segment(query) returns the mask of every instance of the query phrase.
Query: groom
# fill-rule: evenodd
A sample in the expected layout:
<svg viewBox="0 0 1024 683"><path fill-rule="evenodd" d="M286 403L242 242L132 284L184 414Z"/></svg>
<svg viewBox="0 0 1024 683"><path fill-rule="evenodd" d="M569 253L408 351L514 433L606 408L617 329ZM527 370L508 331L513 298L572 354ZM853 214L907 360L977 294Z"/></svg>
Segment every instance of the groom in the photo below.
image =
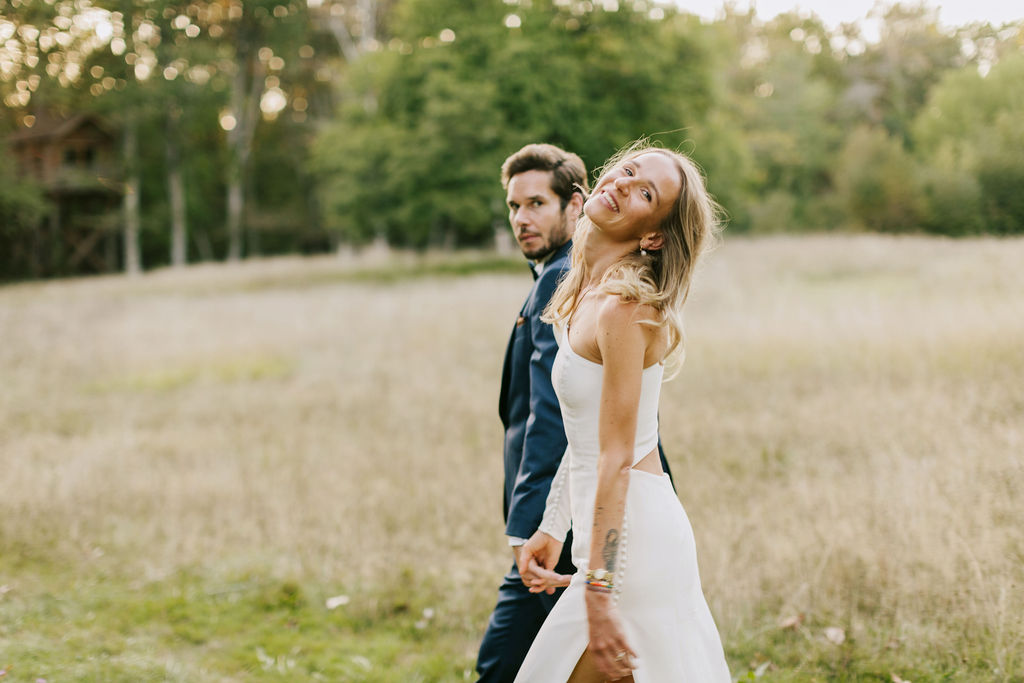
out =
<svg viewBox="0 0 1024 683"><path fill-rule="evenodd" d="M558 348L551 326L539 319L563 274L568 270L572 235L587 189L586 169L580 157L549 144L530 144L510 156L502 165L501 174L513 234L524 256L531 262L535 282L517 317L506 352L498 409L504 428L504 510L508 542L515 560L520 548L540 524L551 482L567 445L559 406L551 382L551 369ZM478 655L477 669L480 683L512 683L540 627L563 589L552 595L530 593L522 581L515 561L504 579ZM556 571L567 575L576 571L570 561L571 535L566 542Z"/></svg>

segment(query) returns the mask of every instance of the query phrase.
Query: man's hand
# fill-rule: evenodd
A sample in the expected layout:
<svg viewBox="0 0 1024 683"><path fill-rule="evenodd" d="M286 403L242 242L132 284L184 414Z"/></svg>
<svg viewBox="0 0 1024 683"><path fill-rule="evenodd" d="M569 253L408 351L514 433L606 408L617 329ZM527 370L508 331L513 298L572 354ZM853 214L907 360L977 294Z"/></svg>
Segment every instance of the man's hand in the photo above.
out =
<svg viewBox="0 0 1024 683"><path fill-rule="evenodd" d="M517 565L524 584L531 593L545 592L552 595L557 587L568 586L572 576L559 574L554 571L564 543L541 531L537 531L524 545L518 548Z"/></svg>

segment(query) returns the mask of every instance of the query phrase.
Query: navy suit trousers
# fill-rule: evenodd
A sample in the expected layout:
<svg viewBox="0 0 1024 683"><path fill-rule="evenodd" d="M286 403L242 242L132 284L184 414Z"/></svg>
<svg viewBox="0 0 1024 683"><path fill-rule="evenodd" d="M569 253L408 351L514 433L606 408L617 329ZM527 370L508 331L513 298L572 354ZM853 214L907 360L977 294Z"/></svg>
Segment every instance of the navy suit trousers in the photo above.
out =
<svg viewBox="0 0 1024 683"><path fill-rule="evenodd" d="M480 676L479 683L512 683L544 621L565 589L559 587L552 596L545 593L532 594L523 583L517 567L514 562L499 588L497 603L491 617L479 651L477 669ZM571 561L572 531L567 534L555 571L561 574L572 575L576 570Z"/></svg>
<svg viewBox="0 0 1024 683"><path fill-rule="evenodd" d="M478 656L477 671L480 676L479 683L512 683L538 631L564 589L559 588L554 595L530 593L523 583L517 567L514 563L500 586L497 604L491 616Z"/></svg>

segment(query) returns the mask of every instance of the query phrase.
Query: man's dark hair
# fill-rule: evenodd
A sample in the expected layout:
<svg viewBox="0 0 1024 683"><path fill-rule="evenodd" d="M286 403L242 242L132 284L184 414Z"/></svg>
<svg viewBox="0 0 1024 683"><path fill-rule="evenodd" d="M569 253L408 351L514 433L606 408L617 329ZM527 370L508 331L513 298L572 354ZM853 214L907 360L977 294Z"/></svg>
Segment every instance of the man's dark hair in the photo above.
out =
<svg viewBox="0 0 1024 683"><path fill-rule="evenodd" d="M580 192L586 195L589 191L586 168L579 156L550 144L528 144L507 158L501 168L501 179L503 188L507 189L510 179L520 173L535 170L552 172L551 190L560 198L561 207L563 211L575 192Z"/></svg>

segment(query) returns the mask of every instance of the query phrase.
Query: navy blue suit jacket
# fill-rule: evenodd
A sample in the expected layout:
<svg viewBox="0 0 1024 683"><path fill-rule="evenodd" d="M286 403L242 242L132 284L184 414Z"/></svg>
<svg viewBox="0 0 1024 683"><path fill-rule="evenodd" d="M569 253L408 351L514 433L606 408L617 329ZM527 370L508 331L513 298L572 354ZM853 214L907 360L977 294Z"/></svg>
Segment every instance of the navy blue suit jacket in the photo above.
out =
<svg viewBox="0 0 1024 683"><path fill-rule="evenodd" d="M499 404L499 414L505 429L504 450L504 511L507 535L528 538L535 532L542 518L549 489L566 447L566 440L559 405L551 383L551 370L558 348L552 326L539 320L558 283L569 267L570 241L557 250L543 267L520 312L512 332L505 356Z"/></svg>

